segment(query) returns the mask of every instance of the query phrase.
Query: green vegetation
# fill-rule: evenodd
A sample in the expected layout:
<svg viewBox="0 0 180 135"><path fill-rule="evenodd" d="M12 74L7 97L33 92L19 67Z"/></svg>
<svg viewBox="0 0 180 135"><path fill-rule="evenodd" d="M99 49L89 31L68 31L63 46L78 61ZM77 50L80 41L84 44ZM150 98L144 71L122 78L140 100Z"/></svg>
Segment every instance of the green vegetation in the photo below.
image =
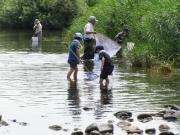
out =
<svg viewBox="0 0 180 135"><path fill-rule="evenodd" d="M1 7L0 12L0 23L1 27L14 28L32 28L34 20L37 18L42 22L44 30L45 29L62 29L67 27L71 25L71 21L72 22L74 17L77 16L79 11L78 4L77 0L3 0L5 1L1 1L0 6Z"/></svg>
<svg viewBox="0 0 180 135"><path fill-rule="evenodd" d="M158 63L161 65L162 64L170 62L173 66L177 66L180 62L180 58L179 54L180 50L180 4L178 0L120 0L122 1L116 0L99 0L97 4L92 7L88 7L88 12L83 16L77 19L73 23L68 30L65 31L65 40L69 42L75 32L83 32L83 27L87 22L87 18L91 15L95 15L99 21L98 22L95 27L96 31L104 34L114 39L114 36L125 27L129 28L131 32L126 39L126 41L131 42L135 42L135 46L133 50L129 52L126 58L132 62L134 66L142 66L142 62L146 63L147 67L152 67L152 64L156 65ZM157 61L158 60L163 62L161 64Z"/></svg>
<svg viewBox="0 0 180 135"><path fill-rule="evenodd" d="M98 21L95 27L96 31L105 35L113 39L114 41L114 36L125 27L129 28L131 32L126 38L126 42L135 42L135 46L133 50L128 52L126 59L129 59L135 65L142 65L143 61L147 67L152 67L153 63L157 63L156 59L162 62L160 63L170 63L174 66L180 65L180 58L179 54L180 50L180 5L179 0L110 0L2 0L0 3L0 23L1 27L32 28L33 22L35 18L40 19L43 25L43 28L50 29L59 29L63 30L63 42L69 42L72 40L74 33L79 32L83 33L83 29L90 15L95 15Z"/></svg>

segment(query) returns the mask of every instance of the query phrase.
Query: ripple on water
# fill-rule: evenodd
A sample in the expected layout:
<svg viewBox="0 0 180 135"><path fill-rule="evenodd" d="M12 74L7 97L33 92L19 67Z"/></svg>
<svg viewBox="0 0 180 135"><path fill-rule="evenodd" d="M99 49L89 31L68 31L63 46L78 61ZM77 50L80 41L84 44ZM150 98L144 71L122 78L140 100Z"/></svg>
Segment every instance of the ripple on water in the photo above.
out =
<svg viewBox="0 0 180 135"><path fill-rule="evenodd" d="M179 95L174 95L175 91L170 88L163 89L159 83L157 86L149 83L147 74L135 72L128 73L115 65L114 76L110 76L111 86L107 88L99 88L98 79L91 81L87 80L86 76L87 72L84 68L82 64L78 65L79 69L78 78L79 78L78 82L70 82L66 80L66 75L69 69L69 65L66 63L68 54L44 54L38 53L16 52L5 52L0 54L0 103L1 101L0 108L4 119L16 119L20 121L28 122L28 126L24 127L11 123L9 127L1 128L0 132L9 135L17 135L27 133L36 135L38 133L45 135L53 134L54 135L63 133L65 135L69 135L74 128L80 128L84 130L86 126L94 122L99 123L105 123L109 120L113 120L115 124L120 121L112 115L117 111L125 110L133 112L133 118L136 120L131 124L137 125L144 129L148 127L158 127L160 123L166 122L162 120L157 121L153 120L148 124L150 125L139 123L136 118L139 113L147 113L158 112L168 100L170 96L176 97L170 100L178 102ZM55 132L48 129L48 127L55 124L60 125L64 128L71 129L67 133L63 131ZM98 66L90 61L87 66L90 70L97 74L100 73ZM177 133L178 123L170 123L171 128ZM125 134L121 129L115 126L115 131L118 133ZM92 110L87 111L83 109L85 107L92 107Z"/></svg>

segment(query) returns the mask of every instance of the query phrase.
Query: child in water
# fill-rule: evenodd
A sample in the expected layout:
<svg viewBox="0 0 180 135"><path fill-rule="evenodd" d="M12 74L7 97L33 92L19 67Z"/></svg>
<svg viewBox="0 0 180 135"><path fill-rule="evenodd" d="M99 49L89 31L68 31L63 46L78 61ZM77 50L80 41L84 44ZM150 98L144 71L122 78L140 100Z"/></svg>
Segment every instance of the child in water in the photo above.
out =
<svg viewBox="0 0 180 135"><path fill-rule="evenodd" d="M101 65L100 72L101 70L100 78L99 82L102 87L103 84L104 79L106 82L106 86L108 86L109 82L109 80L108 75L112 75L112 74L114 67L113 63L108 53L106 53L103 46L96 46L95 53L98 53L99 54L99 58L101 61Z"/></svg>
<svg viewBox="0 0 180 135"><path fill-rule="evenodd" d="M77 81L77 77L78 69L77 64L79 64L79 62L83 62L81 60L79 51L81 47L80 42L83 42L83 37L81 33L75 33L73 42L72 42L70 46L70 50L68 60L69 66L70 64L70 69L67 75L67 79L70 80L71 80L70 77L74 71L73 77L74 75L74 81Z"/></svg>

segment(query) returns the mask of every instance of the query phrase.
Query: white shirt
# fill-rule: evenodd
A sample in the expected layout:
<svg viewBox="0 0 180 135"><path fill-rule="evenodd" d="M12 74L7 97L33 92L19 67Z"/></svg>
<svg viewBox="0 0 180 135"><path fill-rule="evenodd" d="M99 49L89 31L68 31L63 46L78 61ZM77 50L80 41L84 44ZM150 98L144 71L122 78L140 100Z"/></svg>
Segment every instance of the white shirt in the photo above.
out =
<svg viewBox="0 0 180 135"><path fill-rule="evenodd" d="M85 25L84 30L84 38L87 38L92 39L93 38L94 40L94 35L92 34L86 34L87 31L94 31L94 26L89 22Z"/></svg>

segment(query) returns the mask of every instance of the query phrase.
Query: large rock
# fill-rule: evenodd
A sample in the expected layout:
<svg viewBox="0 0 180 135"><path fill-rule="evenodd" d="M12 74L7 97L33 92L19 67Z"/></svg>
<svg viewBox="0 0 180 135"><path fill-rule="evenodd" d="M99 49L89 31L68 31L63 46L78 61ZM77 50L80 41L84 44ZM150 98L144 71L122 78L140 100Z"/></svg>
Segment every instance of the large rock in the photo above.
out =
<svg viewBox="0 0 180 135"><path fill-rule="evenodd" d="M89 135L91 131L95 130L99 131L98 127L96 123L94 123L90 124L85 130L85 133L89 133Z"/></svg>
<svg viewBox="0 0 180 135"><path fill-rule="evenodd" d="M137 117L137 118L140 122L145 123L150 121L153 120L152 116L149 114L139 114Z"/></svg>
<svg viewBox="0 0 180 135"><path fill-rule="evenodd" d="M100 133L104 133L108 132L113 133L114 129L114 128L113 124L112 124L106 123L108 124L102 124L98 125L98 128Z"/></svg>

